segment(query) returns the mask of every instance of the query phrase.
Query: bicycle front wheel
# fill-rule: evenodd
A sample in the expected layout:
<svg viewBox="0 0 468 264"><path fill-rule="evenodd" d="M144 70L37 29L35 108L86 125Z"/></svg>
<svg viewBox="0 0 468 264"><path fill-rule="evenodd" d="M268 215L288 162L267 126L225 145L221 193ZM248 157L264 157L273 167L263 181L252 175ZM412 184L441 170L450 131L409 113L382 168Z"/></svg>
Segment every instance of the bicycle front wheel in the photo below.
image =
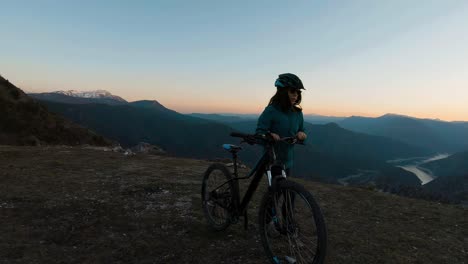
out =
<svg viewBox="0 0 468 264"><path fill-rule="evenodd" d="M268 258L270 259L271 263L312 263L314 264L323 263L326 253L326 228L322 213L318 205L310 193L301 184L286 180L278 181L278 186L275 192L270 191L265 194L261 203L259 211L259 223L260 237Z"/></svg>
<svg viewBox="0 0 468 264"><path fill-rule="evenodd" d="M201 197L202 195L202 204L204 213L210 227L212 230L219 231L226 229L231 223L231 213L234 194L233 182L228 182L232 177L227 167L222 164L213 164L206 170L203 180Z"/></svg>

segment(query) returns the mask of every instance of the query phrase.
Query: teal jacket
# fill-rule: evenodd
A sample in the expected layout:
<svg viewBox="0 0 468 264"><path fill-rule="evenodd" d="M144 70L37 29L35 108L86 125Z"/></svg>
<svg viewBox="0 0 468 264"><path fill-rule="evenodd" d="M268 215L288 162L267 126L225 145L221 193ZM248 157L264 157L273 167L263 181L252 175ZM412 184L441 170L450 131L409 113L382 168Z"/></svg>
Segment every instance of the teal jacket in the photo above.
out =
<svg viewBox="0 0 468 264"><path fill-rule="evenodd" d="M269 132L277 134L281 137L291 137L296 135L300 131L304 132L303 119L303 113L290 110L286 112L281 111L280 107L275 105L268 105L260 116L257 124L256 133L265 134ZM293 164L293 146L284 142L278 142L275 146L275 151L278 159L283 162L286 168L291 168Z"/></svg>

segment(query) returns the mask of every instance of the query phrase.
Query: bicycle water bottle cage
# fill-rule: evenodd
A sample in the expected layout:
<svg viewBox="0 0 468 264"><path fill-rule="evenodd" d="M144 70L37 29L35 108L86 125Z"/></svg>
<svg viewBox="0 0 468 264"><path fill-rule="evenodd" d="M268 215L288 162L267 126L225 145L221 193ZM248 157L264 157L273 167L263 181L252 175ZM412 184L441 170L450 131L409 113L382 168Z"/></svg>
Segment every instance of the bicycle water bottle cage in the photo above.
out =
<svg viewBox="0 0 468 264"><path fill-rule="evenodd" d="M222 145L224 149L232 153L236 153L242 149L242 147L230 144L224 144Z"/></svg>

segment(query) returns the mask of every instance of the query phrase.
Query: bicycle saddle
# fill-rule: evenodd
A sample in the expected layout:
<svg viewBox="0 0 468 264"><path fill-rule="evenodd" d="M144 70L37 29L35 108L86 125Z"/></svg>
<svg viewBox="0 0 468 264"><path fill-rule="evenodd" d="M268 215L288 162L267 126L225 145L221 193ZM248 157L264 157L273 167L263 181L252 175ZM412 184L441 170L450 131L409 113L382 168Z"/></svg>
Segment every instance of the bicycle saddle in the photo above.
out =
<svg viewBox="0 0 468 264"><path fill-rule="evenodd" d="M242 149L242 147L230 144L224 144L222 145L224 149L230 152L235 153L236 153Z"/></svg>

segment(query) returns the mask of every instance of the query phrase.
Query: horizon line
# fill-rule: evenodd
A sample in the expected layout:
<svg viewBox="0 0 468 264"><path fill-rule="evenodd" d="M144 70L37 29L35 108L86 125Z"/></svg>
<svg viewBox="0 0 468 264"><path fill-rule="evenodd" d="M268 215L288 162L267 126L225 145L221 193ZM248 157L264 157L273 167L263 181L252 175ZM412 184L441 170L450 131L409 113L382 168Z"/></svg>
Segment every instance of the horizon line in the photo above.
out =
<svg viewBox="0 0 468 264"><path fill-rule="evenodd" d="M262 111L258 112L241 113L231 112L219 112L195 111L180 111L175 108L168 108L166 104L162 104L159 100L151 99L129 100L121 96L113 94L107 90L103 89L85 91L77 90L67 90L47 91L43 92L35 91L28 91L25 89L21 89L27 94L48 93L52 93L64 91L90 92L97 91L105 91L109 93L114 96L120 97L129 103L140 101L155 101L159 103L163 106L167 108L182 114L208 114L231 115L260 115ZM367 118L377 118L382 117L388 115L392 115L416 119L430 120L443 122L454 123L467 123L468 120L446 120L439 118L419 117L403 114L389 112L382 114L358 114L336 115L332 115L313 113L304 113L304 115L313 115L321 117L338 118L362 117Z"/></svg>

